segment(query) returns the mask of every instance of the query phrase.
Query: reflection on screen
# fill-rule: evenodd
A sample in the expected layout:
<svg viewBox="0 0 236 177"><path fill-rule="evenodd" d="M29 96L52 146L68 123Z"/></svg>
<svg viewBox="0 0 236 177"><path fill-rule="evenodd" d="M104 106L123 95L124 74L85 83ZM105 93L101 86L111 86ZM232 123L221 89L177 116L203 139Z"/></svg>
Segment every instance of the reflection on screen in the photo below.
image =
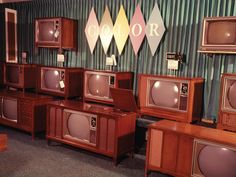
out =
<svg viewBox="0 0 236 177"><path fill-rule="evenodd" d="M151 91L150 95L153 102L156 106L168 107L173 108L177 108L178 106L179 87L176 83L164 81L156 81L152 86L150 91Z"/></svg>

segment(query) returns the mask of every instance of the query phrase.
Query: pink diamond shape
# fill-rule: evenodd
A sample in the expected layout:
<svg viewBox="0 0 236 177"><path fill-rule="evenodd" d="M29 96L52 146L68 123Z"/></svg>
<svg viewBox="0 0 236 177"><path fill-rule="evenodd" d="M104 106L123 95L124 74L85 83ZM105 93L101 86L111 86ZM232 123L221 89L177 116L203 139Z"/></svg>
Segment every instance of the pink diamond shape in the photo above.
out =
<svg viewBox="0 0 236 177"><path fill-rule="evenodd" d="M130 34L129 32L130 39L136 56L137 54L145 36L145 23L141 10L140 6L138 5L136 8L135 12L132 18L130 26Z"/></svg>
<svg viewBox="0 0 236 177"><path fill-rule="evenodd" d="M92 9L89 16L86 26L85 30L85 34L88 42L91 53L93 53L93 51L95 47L99 34L99 26L96 15L93 7Z"/></svg>

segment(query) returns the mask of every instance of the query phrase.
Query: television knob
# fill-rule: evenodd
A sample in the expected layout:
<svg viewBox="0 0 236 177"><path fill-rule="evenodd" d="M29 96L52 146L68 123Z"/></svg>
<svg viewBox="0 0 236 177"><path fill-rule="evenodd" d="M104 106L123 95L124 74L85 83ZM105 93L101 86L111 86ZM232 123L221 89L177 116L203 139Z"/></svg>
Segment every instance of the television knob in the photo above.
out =
<svg viewBox="0 0 236 177"><path fill-rule="evenodd" d="M96 128L96 118L92 117L91 122L91 126L92 128Z"/></svg>
<svg viewBox="0 0 236 177"><path fill-rule="evenodd" d="M182 94L187 94L188 92L188 85L186 84L182 84L182 86L181 90Z"/></svg>

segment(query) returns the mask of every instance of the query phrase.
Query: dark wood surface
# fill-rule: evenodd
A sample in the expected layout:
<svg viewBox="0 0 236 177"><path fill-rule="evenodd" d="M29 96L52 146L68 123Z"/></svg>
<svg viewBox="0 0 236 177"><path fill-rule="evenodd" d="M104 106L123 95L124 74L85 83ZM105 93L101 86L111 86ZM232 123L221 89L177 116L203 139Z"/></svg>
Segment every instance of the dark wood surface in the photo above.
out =
<svg viewBox="0 0 236 177"><path fill-rule="evenodd" d="M62 100L64 101L53 101L48 104L47 115L47 136L46 136L49 141L55 141L71 145L77 147L85 149L90 151L112 157L115 164L118 162L121 156L129 152L133 152L134 148L135 123L136 121L136 113L118 111L111 107L101 105L85 103L80 102L76 101ZM79 141L75 141L71 139L64 137L63 132L65 131L63 127L63 109L67 109L80 112L93 114L97 116L96 142L95 146Z"/></svg>
<svg viewBox="0 0 236 177"><path fill-rule="evenodd" d="M53 100L53 98L49 96L38 95L40 94L27 93L16 91L7 91L3 90L5 91L0 91L0 98L5 98L3 97L17 99L17 111L18 109L17 118L17 122L10 121L1 117L0 118L0 124L8 126L22 130L28 132L30 132L32 136L32 139L34 139L36 131L37 132L46 131L46 103Z"/></svg>
<svg viewBox="0 0 236 177"><path fill-rule="evenodd" d="M158 122L151 124L148 129L148 138L146 160L145 173L146 177L150 171L158 171L169 174L174 176L178 176L187 177L191 176L191 172L193 149L193 142L195 138L198 139L204 140L208 142L223 144L223 145L231 147L236 147L236 138L235 133L225 131L217 129L203 127L201 126L172 121L166 120L162 120Z"/></svg>
<svg viewBox="0 0 236 177"><path fill-rule="evenodd" d="M6 85L6 86L11 87L23 89L32 88L36 88L36 65L34 64L20 64L6 63L4 69L4 77L5 75L4 81ZM11 67L11 66L15 67L14 66L19 68L19 83L13 83L8 81L6 77L8 76L6 76L7 70L6 72L7 67Z"/></svg>
<svg viewBox="0 0 236 177"><path fill-rule="evenodd" d="M1 152L7 149L7 135L5 134L0 134L0 152Z"/></svg>
<svg viewBox="0 0 236 177"><path fill-rule="evenodd" d="M4 62L0 62L0 88L3 87L4 83Z"/></svg>
<svg viewBox="0 0 236 177"><path fill-rule="evenodd" d="M78 45L78 21L74 19L64 18L60 17L56 17L54 18L37 18L35 21L35 46L37 47L54 48L58 48L61 53L62 48L63 49L71 49L77 51ZM40 36L37 31L37 23L41 21L42 22L47 21L51 21L53 22L58 21L59 23L59 34L58 41L41 41L37 40L38 38L37 34L38 35Z"/></svg>
<svg viewBox="0 0 236 177"><path fill-rule="evenodd" d="M182 122L188 122L188 123L201 120L202 115L203 89L203 85L204 81L203 78L192 78L184 77L166 76L152 75L140 74L138 77L138 91L139 89L138 97L140 109L140 114L145 115L153 116L155 117L168 119L172 120L176 120ZM150 78L158 79L163 79L169 81L178 82L185 81L189 82L188 94L187 109L186 111L164 108L165 107L152 106L152 107L147 105L146 102L148 98L147 97L148 88L147 87L147 83Z"/></svg>

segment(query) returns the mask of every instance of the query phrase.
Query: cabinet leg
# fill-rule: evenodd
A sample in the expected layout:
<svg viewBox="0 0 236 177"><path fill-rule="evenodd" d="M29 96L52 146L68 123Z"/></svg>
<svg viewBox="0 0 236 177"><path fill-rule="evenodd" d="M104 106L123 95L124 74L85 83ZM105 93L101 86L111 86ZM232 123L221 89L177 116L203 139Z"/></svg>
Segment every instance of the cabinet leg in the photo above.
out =
<svg viewBox="0 0 236 177"><path fill-rule="evenodd" d="M35 134L36 133L32 132L32 139L34 142L35 138Z"/></svg>

